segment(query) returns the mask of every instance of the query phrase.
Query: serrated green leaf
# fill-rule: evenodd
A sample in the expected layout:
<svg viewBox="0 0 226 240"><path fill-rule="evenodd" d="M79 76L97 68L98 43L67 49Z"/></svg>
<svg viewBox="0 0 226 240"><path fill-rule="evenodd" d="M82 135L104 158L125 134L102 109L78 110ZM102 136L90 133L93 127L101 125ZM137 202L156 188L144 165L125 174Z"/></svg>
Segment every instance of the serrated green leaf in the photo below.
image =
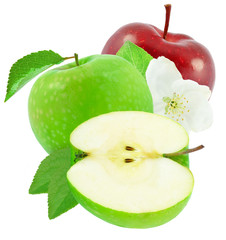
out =
<svg viewBox="0 0 226 240"><path fill-rule="evenodd" d="M71 160L71 155L70 148L65 148L67 149L58 150L54 152L44 159L39 166L29 190L29 193L32 194L48 193L49 184L51 179L57 172L61 171L61 167L63 170L68 169L69 171Z"/></svg>
<svg viewBox="0 0 226 240"><path fill-rule="evenodd" d="M11 97L20 89L33 78L50 67L56 64L58 64L64 61L64 58L59 55L51 50L43 50L45 51L40 51L33 53L30 54L20 59L15 63L12 66L10 70L8 82L7 87L7 91L5 99L5 102Z"/></svg>
<svg viewBox="0 0 226 240"><path fill-rule="evenodd" d="M77 202L73 196L68 185L66 175L71 166L71 151L69 147L64 149L58 150L52 153L42 161L35 175L32 183L29 190L29 194L33 194L48 193L48 214L50 219L55 218L60 215L77 205Z"/></svg>
<svg viewBox="0 0 226 240"><path fill-rule="evenodd" d="M150 61L154 58L143 49L139 47L133 43L129 41L126 41L122 47L119 50L116 55L122 57L128 61L137 68L137 69L146 79L145 75L147 68L150 62Z"/></svg>
<svg viewBox="0 0 226 240"><path fill-rule="evenodd" d="M48 196L48 213L49 219L53 219L64 213L69 210L76 206L78 204L74 197L73 196L69 187L68 184L66 176L65 169L64 170L53 176L49 185Z"/></svg>

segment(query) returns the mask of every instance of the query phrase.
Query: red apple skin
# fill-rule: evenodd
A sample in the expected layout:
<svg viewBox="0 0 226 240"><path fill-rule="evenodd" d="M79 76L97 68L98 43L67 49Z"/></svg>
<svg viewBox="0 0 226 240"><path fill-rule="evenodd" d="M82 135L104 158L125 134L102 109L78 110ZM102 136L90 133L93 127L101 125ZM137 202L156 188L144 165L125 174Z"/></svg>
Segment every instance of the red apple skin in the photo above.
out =
<svg viewBox="0 0 226 240"><path fill-rule="evenodd" d="M126 41L130 41L147 51L151 55L155 58L158 58L160 56L164 56L174 62L176 66L182 75L184 79L190 79L195 81L202 85L210 86L209 87L212 92L214 86L215 80L215 68L213 60L210 53L206 47L201 44L197 42L192 38L186 35L182 34L167 33L166 38L163 38L163 31L154 26L149 24L139 23L131 23L123 26L113 34L107 42L102 51L102 54L116 54L117 52L122 46Z"/></svg>

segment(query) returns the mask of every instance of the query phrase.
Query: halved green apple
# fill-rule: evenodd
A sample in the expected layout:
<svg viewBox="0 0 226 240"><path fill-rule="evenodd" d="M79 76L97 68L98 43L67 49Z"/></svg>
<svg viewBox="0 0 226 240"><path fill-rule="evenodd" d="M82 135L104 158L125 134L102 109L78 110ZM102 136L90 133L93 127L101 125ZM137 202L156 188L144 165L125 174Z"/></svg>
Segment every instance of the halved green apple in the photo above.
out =
<svg viewBox="0 0 226 240"><path fill-rule="evenodd" d="M77 201L86 209L98 217L108 222L119 226L131 228L145 228L154 227L165 223L177 216L187 203L192 192L194 181L193 176L188 168L168 158L164 157L164 154L177 152L185 148L188 144L189 139L187 133L183 127L171 119L158 115L150 113L134 111L126 111L124 112L115 112L104 114L86 121L75 129L72 133L70 139L72 145L74 149L73 158L81 158L70 169L67 174L68 181L72 191Z"/></svg>

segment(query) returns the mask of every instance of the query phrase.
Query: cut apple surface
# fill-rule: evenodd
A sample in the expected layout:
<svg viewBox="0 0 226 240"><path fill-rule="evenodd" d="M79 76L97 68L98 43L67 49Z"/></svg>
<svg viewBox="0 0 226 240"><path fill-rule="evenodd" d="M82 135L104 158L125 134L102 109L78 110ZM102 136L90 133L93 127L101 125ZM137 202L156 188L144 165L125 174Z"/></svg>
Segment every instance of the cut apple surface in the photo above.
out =
<svg viewBox="0 0 226 240"><path fill-rule="evenodd" d="M114 112L98 116L87 121L80 125L72 132L70 140L74 150L74 158L78 157L76 153L78 149L84 152L82 160L77 161L68 172L67 176L69 184L76 199L79 203L92 213L106 221L123 227L144 228L157 226L167 222L173 218L183 209L187 202L192 191L194 182L192 174L188 168L168 158L163 157L163 154L177 152L184 148L188 145L188 134L182 126L168 118L158 115L149 113L132 111L124 112Z"/></svg>

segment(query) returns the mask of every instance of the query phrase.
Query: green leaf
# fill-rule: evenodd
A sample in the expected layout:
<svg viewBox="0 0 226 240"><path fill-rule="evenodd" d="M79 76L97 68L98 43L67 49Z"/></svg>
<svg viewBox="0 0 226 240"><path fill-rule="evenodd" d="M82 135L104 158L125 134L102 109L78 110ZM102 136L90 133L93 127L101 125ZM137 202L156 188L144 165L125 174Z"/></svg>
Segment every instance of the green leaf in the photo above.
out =
<svg viewBox="0 0 226 240"><path fill-rule="evenodd" d="M67 149L58 150L52 153L41 162L35 175L32 183L29 190L29 193L32 194L48 193L48 190L50 181L55 174L63 167L64 168L70 168L71 155L70 148L65 148Z"/></svg>
<svg viewBox="0 0 226 240"><path fill-rule="evenodd" d="M58 54L50 50L46 50L42 51L36 52L23 57L13 64L10 70L7 88L7 94L6 92L5 102L11 97L20 89L33 78L50 67L56 64L58 64L64 61L65 59L63 58Z"/></svg>
<svg viewBox="0 0 226 240"><path fill-rule="evenodd" d="M122 47L119 50L116 55L122 57L128 61L137 68L137 69L146 79L145 74L150 61L154 58L144 50L133 43L129 41L126 41Z"/></svg>
<svg viewBox="0 0 226 240"><path fill-rule="evenodd" d="M58 150L51 154L46 158L42 161L35 175L32 183L29 190L29 194L33 194L48 193L48 214L50 219L53 219L77 205L77 202L73 196L69 188L66 176L67 172L71 166L71 151L69 147L64 149Z"/></svg>
<svg viewBox="0 0 226 240"><path fill-rule="evenodd" d="M51 181L49 185L48 196L48 213L49 219L53 219L71 209L77 205L78 204L74 197L73 196L67 182L65 170L56 174L55 174Z"/></svg>

